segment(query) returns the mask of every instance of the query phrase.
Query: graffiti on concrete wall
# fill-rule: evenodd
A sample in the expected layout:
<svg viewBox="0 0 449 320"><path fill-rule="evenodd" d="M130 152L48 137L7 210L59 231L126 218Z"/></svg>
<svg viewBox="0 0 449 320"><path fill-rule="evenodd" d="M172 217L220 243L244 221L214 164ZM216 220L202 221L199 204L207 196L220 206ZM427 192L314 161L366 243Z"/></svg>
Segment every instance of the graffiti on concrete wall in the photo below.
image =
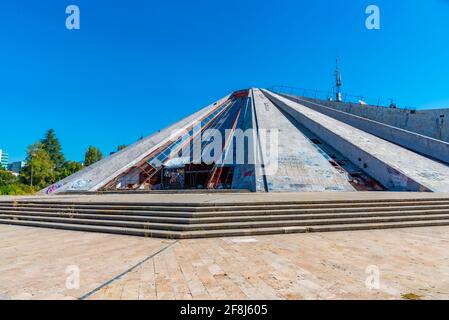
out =
<svg viewBox="0 0 449 320"><path fill-rule="evenodd" d="M390 167L388 167L388 172L390 175L392 183L396 188L405 188L407 187L409 183L409 179L406 175L395 169Z"/></svg>
<svg viewBox="0 0 449 320"><path fill-rule="evenodd" d="M45 192L48 195L53 193L59 189L64 185L62 184L59 183L49 186Z"/></svg>
<svg viewBox="0 0 449 320"><path fill-rule="evenodd" d="M72 190L86 190L91 181L92 180L79 179L81 180L77 180L71 184L69 189Z"/></svg>

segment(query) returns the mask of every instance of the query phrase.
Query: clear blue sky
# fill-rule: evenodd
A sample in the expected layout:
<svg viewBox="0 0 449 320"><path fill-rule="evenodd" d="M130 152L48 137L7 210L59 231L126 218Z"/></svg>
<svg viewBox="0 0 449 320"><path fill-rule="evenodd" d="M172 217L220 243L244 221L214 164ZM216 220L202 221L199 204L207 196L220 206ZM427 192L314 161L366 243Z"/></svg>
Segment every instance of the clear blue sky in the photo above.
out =
<svg viewBox="0 0 449 320"><path fill-rule="evenodd" d="M0 116L0 147L8 151L12 160L21 160L25 155L26 146L41 138L48 128L54 128L69 159L82 160L85 149L91 144L100 147L106 155L120 144L130 144L140 137L166 126L234 90L251 86L264 87L279 84L327 90L332 87L335 56L340 56L345 91L372 97L394 98L399 105L421 108L449 107L449 0L375 0L371 1L229 0L115 1L109 0L31 1L3 1L0 12ZM70 31L65 28L65 9L68 4L77 4L81 11L81 31ZM370 31L365 28L365 8L371 3L381 8L381 31Z"/></svg>

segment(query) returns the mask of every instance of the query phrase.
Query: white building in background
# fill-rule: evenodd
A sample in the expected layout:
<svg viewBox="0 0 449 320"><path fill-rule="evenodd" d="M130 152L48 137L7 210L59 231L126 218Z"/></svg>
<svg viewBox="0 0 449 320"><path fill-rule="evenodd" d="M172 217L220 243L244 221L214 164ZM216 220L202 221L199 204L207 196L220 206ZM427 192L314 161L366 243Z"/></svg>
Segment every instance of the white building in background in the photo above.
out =
<svg viewBox="0 0 449 320"><path fill-rule="evenodd" d="M0 169L7 170L8 166L9 159L9 155L7 154L5 150L1 149L0 150Z"/></svg>

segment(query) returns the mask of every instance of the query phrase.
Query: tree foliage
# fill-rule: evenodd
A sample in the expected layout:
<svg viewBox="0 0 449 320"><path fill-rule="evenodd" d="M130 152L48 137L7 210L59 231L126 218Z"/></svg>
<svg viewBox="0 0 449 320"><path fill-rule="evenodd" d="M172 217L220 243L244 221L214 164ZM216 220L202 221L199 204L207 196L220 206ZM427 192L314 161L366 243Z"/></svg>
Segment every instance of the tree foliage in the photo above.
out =
<svg viewBox="0 0 449 320"><path fill-rule="evenodd" d="M0 195L27 195L32 194L36 191L33 187L20 183L15 183L8 185L4 186L0 186Z"/></svg>
<svg viewBox="0 0 449 320"><path fill-rule="evenodd" d="M5 186L17 183L19 182L18 178L15 175L8 171L2 170L0 168L0 186Z"/></svg>
<svg viewBox="0 0 449 320"><path fill-rule="evenodd" d="M56 174L54 165L49 154L42 143L38 143L28 147L27 152L26 164L20 174L21 181L29 185L36 187L37 189L41 189L55 182Z"/></svg>
<svg viewBox="0 0 449 320"><path fill-rule="evenodd" d="M27 151L26 164L20 173L18 178L11 173L0 169L0 194L20 195L34 193L35 190L42 189L77 172L83 168L83 165L74 161L67 161L62 151L62 147L55 133L54 129L49 129L42 140L38 143L28 146ZM85 157L85 164L88 166L102 159L103 155L99 149L92 146L90 146L86 152ZM127 146L119 145L118 150L125 148Z"/></svg>
<svg viewBox="0 0 449 320"><path fill-rule="evenodd" d="M43 148L47 151L54 166L54 178L52 182L53 183L59 180L61 180L73 174L82 169L82 165L76 162L72 161L66 161L62 149L61 145L55 133L54 128L47 131L45 137L41 141Z"/></svg>
<svg viewBox="0 0 449 320"><path fill-rule="evenodd" d="M58 173L59 173L59 180L63 179L77 172L83 168L83 165L75 161L66 161L63 166Z"/></svg>
<svg viewBox="0 0 449 320"><path fill-rule="evenodd" d="M56 136L54 129L49 129L46 133L44 138L41 141L42 146L45 151L47 151L48 154L55 167L56 172L57 171L63 167L65 163L65 158L63 153L62 152L61 144Z"/></svg>
<svg viewBox="0 0 449 320"><path fill-rule="evenodd" d="M23 195L33 193L34 191L31 187L23 184L19 182L19 179L15 175L10 172L2 170L0 170L0 195Z"/></svg>
<svg viewBox="0 0 449 320"><path fill-rule="evenodd" d="M103 155L101 151L97 148L93 146L89 146L85 154L84 166L87 167L102 159L103 159Z"/></svg>

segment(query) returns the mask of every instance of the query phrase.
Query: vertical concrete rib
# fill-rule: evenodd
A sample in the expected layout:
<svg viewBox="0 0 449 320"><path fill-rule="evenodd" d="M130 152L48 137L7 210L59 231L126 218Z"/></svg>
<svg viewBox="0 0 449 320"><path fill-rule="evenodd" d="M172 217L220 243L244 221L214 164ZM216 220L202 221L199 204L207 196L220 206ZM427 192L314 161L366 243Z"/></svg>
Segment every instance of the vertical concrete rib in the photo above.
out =
<svg viewBox="0 0 449 320"><path fill-rule="evenodd" d="M302 192L325 191L333 191L337 192L346 191L355 191L348 179L347 175L336 170L324 156L315 148L307 137L288 119L282 113L277 107L270 102L260 90L254 89L254 103L258 118L259 131L264 130L260 134L270 135L266 131L279 130L278 143L278 148L277 169L274 173L267 170L267 178L268 188L270 192L288 192L295 191Z"/></svg>
<svg viewBox="0 0 449 320"><path fill-rule="evenodd" d="M254 96L254 89L251 89L251 104L253 112L253 120L255 131L254 131L256 136L254 141L254 146L253 150L256 167L256 175L255 180L256 186L256 190L260 192L269 192L268 184L265 169L264 159L263 155L259 131L259 125L257 113Z"/></svg>

